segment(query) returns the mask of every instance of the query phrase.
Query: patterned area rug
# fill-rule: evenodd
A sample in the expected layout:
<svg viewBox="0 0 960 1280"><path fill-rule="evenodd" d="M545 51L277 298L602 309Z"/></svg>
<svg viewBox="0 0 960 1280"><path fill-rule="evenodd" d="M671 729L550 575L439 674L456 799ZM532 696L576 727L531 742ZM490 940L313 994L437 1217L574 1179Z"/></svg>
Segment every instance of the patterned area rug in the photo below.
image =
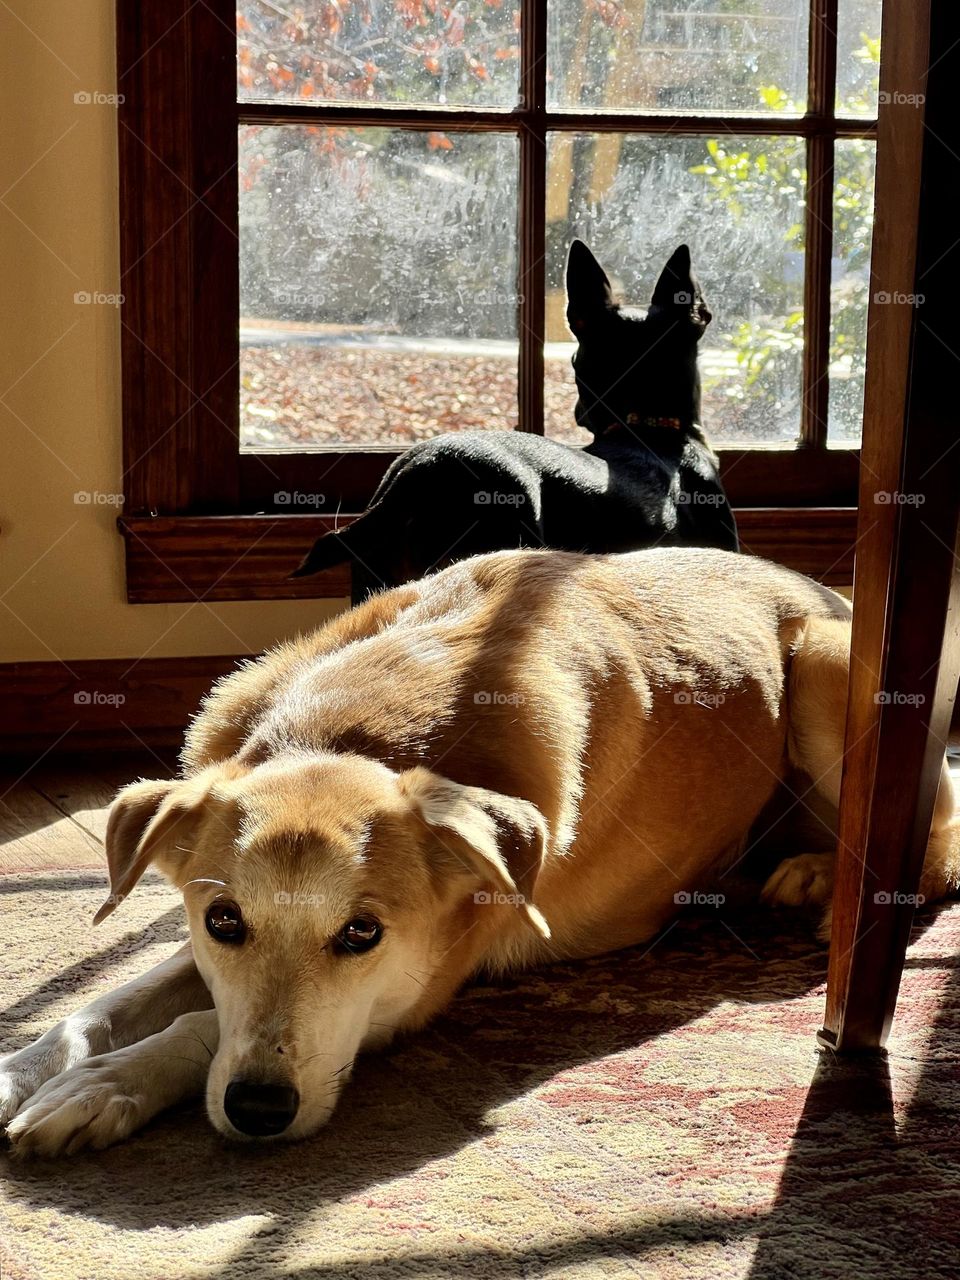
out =
<svg viewBox="0 0 960 1280"><path fill-rule="evenodd" d="M840 1065L816 1051L826 957L807 920L732 909L684 918L651 947L538 971L505 983L471 986L429 1030L360 1065L330 1126L306 1144L258 1151L231 1146L210 1130L199 1106L167 1114L117 1149L56 1162L19 1165L0 1154L3 1280L156 1280L277 1276L348 1280L617 1276L704 1280L891 1280L958 1276L960 1233L960 986L960 905L924 918L912 942L889 1059ZM168 955L185 935L177 894L152 879L95 933L88 926L104 890L100 876L88 873L10 875L0 879L2 909L1 1048L18 1048L78 1004Z"/></svg>

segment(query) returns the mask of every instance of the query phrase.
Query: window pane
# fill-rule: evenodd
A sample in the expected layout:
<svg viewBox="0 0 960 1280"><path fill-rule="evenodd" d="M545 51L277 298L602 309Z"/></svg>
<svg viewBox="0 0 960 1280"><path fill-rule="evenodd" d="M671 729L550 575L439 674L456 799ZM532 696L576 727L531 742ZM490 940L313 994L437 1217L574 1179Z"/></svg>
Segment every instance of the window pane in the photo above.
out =
<svg viewBox="0 0 960 1280"><path fill-rule="evenodd" d="M834 207L834 255L832 264L829 423L829 438L832 443L850 445L858 443L861 435L871 247L873 224L875 143L861 140L841 140L836 143Z"/></svg>
<svg viewBox="0 0 960 1280"><path fill-rule="evenodd" d="M703 426L715 444L795 441L800 425L805 157L802 139L734 137L551 134L548 141L546 430L557 438L582 442L586 437L573 425L575 390L568 357L574 349L564 319L563 273L567 246L573 235L584 239L603 265L617 293L629 304L645 307L667 258L680 243L688 243L713 319L699 345L703 392Z"/></svg>
<svg viewBox="0 0 960 1280"><path fill-rule="evenodd" d="M488 133L434 133L396 129L349 129L289 126L244 126L239 133L240 212L241 440L243 448L406 444L446 431L471 427L510 428L517 424L516 245L518 164L516 136Z"/></svg>
<svg viewBox="0 0 960 1280"><path fill-rule="evenodd" d="M849 116L875 117L877 113L881 17L881 0L839 0L838 21L837 108L838 115Z"/></svg>
<svg viewBox="0 0 960 1280"><path fill-rule="evenodd" d="M237 0L238 96L243 101L350 101L465 106L510 107L516 104L519 60L519 0L459 0L455 5L429 0L387 0L380 4L366 0L302 0L296 5L278 5L266 0Z"/></svg>
<svg viewBox="0 0 960 1280"><path fill-rule="evenodd" d="M551 105L562 107L660 109L670 111L740 111L755 113L777 110L804 111L806 96L809 5L805 0L553 0L548 7L548 94Z"/></svg>

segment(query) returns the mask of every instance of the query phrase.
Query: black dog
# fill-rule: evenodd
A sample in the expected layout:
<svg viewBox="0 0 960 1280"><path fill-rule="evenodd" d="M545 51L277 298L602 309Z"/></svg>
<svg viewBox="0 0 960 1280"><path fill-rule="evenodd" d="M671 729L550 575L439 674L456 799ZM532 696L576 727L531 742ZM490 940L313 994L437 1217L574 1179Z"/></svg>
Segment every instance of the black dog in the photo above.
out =
<svg viewBox="0 0 960 1280"><path fill-rule="evenodd" d="M567 261L567 319L579 343L573 362L579 396L575 420L594 434L593 442L581 450L534 434L501 431L450 433L416 445L390 465L367 511L343 531L319 538L293 576L303 576L351 559L354 604L382 586L394 586L471 555L521 546L604 553L680 543L737 550L735 520L718 476L717 461L700 428L700 387L696 346L710 319L685 244L675 251L659 279L646 316L623 310L614 302L608 278L585 244L575 239Z"/></svg>

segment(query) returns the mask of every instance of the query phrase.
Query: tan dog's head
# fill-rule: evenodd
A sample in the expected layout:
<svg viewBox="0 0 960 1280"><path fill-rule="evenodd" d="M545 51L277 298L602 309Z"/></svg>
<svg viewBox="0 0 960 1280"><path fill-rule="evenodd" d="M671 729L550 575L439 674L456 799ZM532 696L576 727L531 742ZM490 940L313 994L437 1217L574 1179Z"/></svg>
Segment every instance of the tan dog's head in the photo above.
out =
<svg viewBox="0 0 960 1280"><path fill-rule="evenodd" d="M106 839L112 890L96 920L113 910L152 862L184 891L195 961L212 994L219 1024L219 1045L208 1074L207 1109L213 1125L230 1137L299 1137L313 1132L329 1118L359 1050L388 1042L395 1030L419 1025L449 998L477 962L478 949L493 932L530 929L549 937L547 925L530 899L547 838L540 811L526 801L451 782L421 767L401 774L359 757L326 755L291 758L246 769L231 761L183 781L135 783L121 791L111 812Z"/></svg>

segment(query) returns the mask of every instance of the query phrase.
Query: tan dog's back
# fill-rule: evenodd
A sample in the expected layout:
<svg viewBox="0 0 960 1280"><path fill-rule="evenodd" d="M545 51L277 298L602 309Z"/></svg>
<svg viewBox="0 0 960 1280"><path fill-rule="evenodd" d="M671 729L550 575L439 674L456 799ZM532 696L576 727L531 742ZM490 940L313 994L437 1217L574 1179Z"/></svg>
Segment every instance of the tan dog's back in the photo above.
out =
<svg viewBox="0 0 960 1280"><path fill-rule="evenodd" d="M369 755L399 770L422 763L457 781L529 799L547 820L553 838L536 896L564 952L607 950L648 935L673 909L674 893L701 884L708 867L736 847L781 777L786 763L785 671L792 647L809 617L846 617L847 603L819 585L770 563L711 550L663 549L610 557L511 551L466 561L430 578L376 598L313 635L284 646L217 686L189 735L185 758L192 769L233 754L252 765L297 748Z"/></svg>

